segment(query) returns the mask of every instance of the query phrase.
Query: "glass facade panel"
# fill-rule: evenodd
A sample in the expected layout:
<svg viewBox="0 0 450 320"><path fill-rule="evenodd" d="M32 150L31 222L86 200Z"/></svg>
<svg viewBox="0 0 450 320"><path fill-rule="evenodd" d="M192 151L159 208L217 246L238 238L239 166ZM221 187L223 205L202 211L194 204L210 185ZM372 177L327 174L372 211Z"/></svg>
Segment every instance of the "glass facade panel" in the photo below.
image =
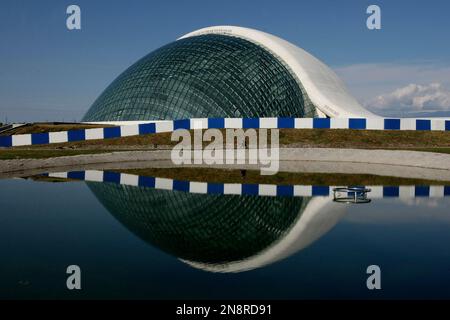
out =
<svg viewBox="0 0 450 320"><path fill-rule="evenodd" d="M144 57L126 70L101 94L84 117L82 121L170 120L200 117L316 117L315 108L302 89L300 84L282 62L265 49L249 41L237 37L209 34L179 40L162 47Z"/></svg>

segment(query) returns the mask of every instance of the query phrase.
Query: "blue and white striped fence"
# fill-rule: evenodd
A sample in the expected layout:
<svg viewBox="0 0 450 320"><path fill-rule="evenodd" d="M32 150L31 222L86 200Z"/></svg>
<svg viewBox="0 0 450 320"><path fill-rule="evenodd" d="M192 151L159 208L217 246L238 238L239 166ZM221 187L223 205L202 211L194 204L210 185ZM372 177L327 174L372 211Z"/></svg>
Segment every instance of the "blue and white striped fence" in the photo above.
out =
<svg viewBox="0 0 450 320"><path fill-rule="evenodd" d="M428 131L450 131L450 120L440 119L421 119L399 118L395 119L375 118L197 118L197 119L171 120L147 123L124 125L111 127L75 130L56 132L27 134L7 136L0 136L0 147L7 147L35 145L94 140L116 138L157 133L170 132L179 129L207 129L211 128L224 129L233 128L238 129L263 128L272 129L276 128L315 129L351 129L374 130L405 130Z"/></svg>
<svg viewBox="0 0 450 320"><path fill-rule="evenodd" d="M86 170L88 171L76 171L44 174L45 176L57 178L96 182L112 183L130 186L153 188L157 189L188 192L193 193L223 195L242 195L265 196L275 196L306 197L321 196L328 197L333 195L334 186L294 185L252 184L200 182L170 179L146 176L142 176L110 171ZM450 197L450 186L437 185L427 186L384 186L364 186L372 190L368 194L369 198L407 198L426 197L435 198Z"/></svg>

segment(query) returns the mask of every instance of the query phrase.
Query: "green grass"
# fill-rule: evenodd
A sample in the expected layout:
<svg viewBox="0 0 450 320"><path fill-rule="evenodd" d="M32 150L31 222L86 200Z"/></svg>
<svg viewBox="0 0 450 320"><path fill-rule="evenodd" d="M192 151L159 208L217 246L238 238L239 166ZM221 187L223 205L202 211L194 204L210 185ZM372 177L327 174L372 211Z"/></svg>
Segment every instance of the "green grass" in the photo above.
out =
<svg viewBox="0 0 450 320"><path fill-rule="evenodd" d="M450 147L435 148L431 147L432 148L414 148L411 150L417 151L432 152L441 153L450 154Z"/></svg>
<svg viewBox="0 0 450 320"><path fill-rule="evenodd" d="M86 154L98 154L100 153L111 152L107 150L17 150L11 149L13 150L0 150L0 160L28 159L43 159L56 157L69 156L81 155Z"/></svg>
<svg viewBox="0 0 450 320"><path fill-rule="evenodd" d="M11 129L7 131L0 135L14 135L36 133L53 132L73 130L95 128L110 127L111 125L88 124L64 123L60 124L44 123L36 123L27 125Z"/></svg>
<svg viewBox="0 0 450 320"><path fill-rule="evenodd" d="M357 148L377 148L390 149L394 148L398 149L419 148L444 147L450 148L450 132L440 131L410 131L388 130L359 130L337 129L280 129L280 144L305 146L310 145L318 147Z"/></svg>
<svg viewBox="0 0 450 320"><path fill-rule="evenodd" d="M440 131L404 131L388 130L384 131L372 130L320 129L279 129L279 140L280 146L284 147L349 148L372 149L403 150L434 152L450 154L450 132ZM44 158L82 154L87 154L127 150L150 150L163 147L171 148L179 142L171 141L171 132L101 140L94 140L64 143L41 146L29 146L0 149L0 159L15 159ZM204 146L210 143L205 141Z"/></svg>

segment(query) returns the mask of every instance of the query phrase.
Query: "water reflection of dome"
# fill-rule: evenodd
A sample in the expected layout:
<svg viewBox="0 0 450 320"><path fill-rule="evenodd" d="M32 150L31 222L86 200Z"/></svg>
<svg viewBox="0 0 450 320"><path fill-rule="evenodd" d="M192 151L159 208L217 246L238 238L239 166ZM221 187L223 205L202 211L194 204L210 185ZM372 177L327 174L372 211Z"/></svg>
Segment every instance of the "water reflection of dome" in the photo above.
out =
<svg viewBox="0 0 450 320"><path fill-rule="evenodd" d="M252 196L193 194L185 192L153 189L104 183L95 183L89 182L88 186L110 213L132 232L145 241L195 267L216 272L239 272L259 267L284 258L306 246L335 224L335 220L323 215L321 210L330 200L293 197L262 197ZM321 219L314 219L318 214ZM309 231L307 227L315 227Z"/></svg>

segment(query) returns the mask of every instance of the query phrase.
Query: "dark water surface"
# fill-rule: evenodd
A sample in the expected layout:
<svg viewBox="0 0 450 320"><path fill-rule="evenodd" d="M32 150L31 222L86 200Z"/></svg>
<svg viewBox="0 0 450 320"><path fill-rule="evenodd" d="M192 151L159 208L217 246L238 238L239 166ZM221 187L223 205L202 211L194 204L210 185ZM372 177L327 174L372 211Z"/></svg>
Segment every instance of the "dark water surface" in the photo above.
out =
<svg viewBox="0 0 450 320"><path fill-rule="evenodd" d="M0 298L144 298L149 299L232 298L450 298L450 197L434 198L423 197L377 198L366 204L346 204L333 202L331 197L272 197L200 194L97 182L50 183L19 179L0 180ZM80 265L82 276L82 290L69 291L66 287L66 268L70 265ZM381 268L381 290L368 290L366 286L366 267L376 264Z"/></svg>

